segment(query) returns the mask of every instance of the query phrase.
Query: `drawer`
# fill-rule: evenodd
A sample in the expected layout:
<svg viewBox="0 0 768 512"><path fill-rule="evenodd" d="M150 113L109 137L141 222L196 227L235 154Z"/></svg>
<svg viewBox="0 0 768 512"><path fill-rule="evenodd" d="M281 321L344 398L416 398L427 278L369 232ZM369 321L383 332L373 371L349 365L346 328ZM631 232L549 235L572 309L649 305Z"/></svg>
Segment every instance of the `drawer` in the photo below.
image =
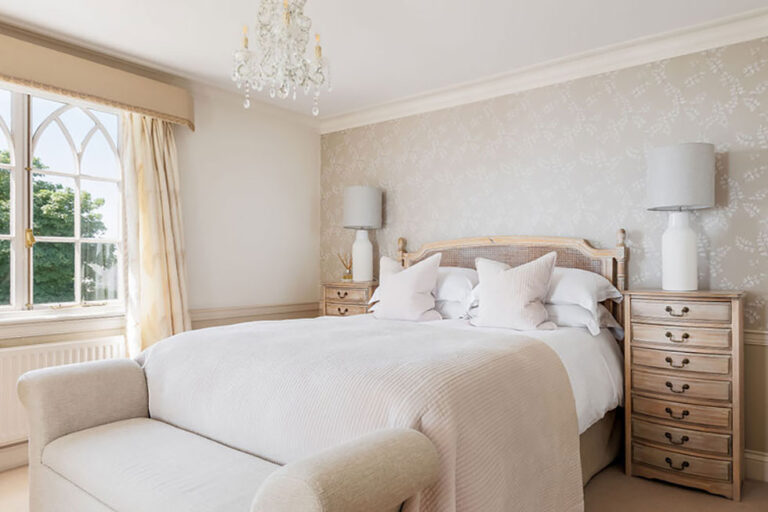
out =
<svg viewBox="0 0 768 512"><path fill-rule="evenodd" d="M675 373L697 372L724 375L730 374L731 366L731 356L705 354L685 353L666 350L658 350L634 347L631 350L633 365L637 365L668 370Z"/></svg>
<svg viewBox="0 0 768 512"><path fill-rule="evenodd" d="M731 401L731 382L727 380L714 380L696 379L685 376L674 376L663 374L648 373L641 371L632 371L632 382L633 390L650 392L662 395L668 395L670 399L682 400L688 398L724 401Z"/></svg>
<svg viewBox="0 0 768 512"><path fill-rule="evenodd" d="M325 314L331 316L352 316L367 313L367 306L338 303L326 303Z"/></svg>
<svg viewBox="0 0 768 512"><path fill-rule="evenodd" d="M368 288L335 287L327 286L325 288L325 299L330 301L341 302L365 303L369 300L368 293Z"/></svg>
<svg viewBox="0 0 768 512"><path fill-rule="evenodd" d="M632 343L649 343L658 344L676 350L684 351L688 348L730 349L731 344L731 331L727 329L689 328L677 326L636 323L632 323Z"/></svg>
<svg viewBox="0 0 768 512"><path fill-rule="evenodd" d="M672 427L636 419L632 419L632 434L633 438L664 445L668 445L678 449L698 451L725 456L731 455L732 435L704 432L688 429Z"/></svg>
<svg viewBox="0 0 768 512"><path fill-rule="evenodd" d="M673 472L725 481L731 481L731 461L717 460L658 449L633 442L632 453L633 461L646 464Z"/></svg>
<svg viewBox="0 0 768 512"><path fill-rule="evenodd" d="M631 304L631 317L648 319L656 321L725 323L731 323L731 304L727 302L704 302L673 300L632 299Z"/></svg>
<svg viewBox="0 0 768 512"><path fill-rule="evenodd" d="M687 404L632 395L632 412L666 420L682 425L699 425L727 429L731 428L731 409L727 407L718 407Z"/></svg>

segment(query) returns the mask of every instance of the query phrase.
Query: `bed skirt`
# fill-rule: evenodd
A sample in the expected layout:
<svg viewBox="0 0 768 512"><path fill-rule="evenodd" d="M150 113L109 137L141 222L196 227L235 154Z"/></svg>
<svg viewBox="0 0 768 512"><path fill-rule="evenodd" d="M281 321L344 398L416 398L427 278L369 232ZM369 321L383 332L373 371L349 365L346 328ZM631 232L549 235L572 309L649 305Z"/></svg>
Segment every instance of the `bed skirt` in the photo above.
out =
<svg viewBox="0 0 768 512"><path fill-rule="evenodd" d="M580 437L580 447L583 485L587 484L591 478L614 461L620 452L623 430L623 409L617 408L608 413L599 421L586 430Z"/></svg>

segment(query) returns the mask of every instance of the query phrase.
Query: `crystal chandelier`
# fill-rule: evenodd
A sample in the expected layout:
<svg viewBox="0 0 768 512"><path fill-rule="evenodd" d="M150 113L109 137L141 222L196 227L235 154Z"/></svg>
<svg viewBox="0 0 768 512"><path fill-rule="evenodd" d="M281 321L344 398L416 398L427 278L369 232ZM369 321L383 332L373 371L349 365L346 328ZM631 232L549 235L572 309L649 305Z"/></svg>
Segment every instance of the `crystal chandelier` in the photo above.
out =
<svg viewBox="0 0 768 512"><path fill-rule="evenodd" d="M319 113L319 97L321 88L331 89L328 62L323 56L318 34L313 58L307 58L306 53L312 21L302 11L307 0L261 0L255 28L256 46L253 50L249 49L248 26L243 27L243 47L234 52L234 67L231 79L245 92L244 107L249 108L251 90L260 91L267 87L270 97L286 98L291 97L295 100L298 89L313 96L312 114L316 117Z"/></svg>

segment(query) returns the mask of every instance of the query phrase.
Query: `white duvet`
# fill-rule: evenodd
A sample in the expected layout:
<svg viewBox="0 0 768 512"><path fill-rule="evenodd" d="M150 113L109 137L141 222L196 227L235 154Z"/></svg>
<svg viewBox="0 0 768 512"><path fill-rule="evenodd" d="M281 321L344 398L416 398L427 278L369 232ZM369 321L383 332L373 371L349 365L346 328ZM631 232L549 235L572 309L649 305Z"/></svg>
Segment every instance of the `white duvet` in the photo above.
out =
<svg viewBox="0 0 768 512"><path fill-rule="evenodd" d="M518 334L540 340L554 350L560 358L568 374L574 396L580 434L602 418L607 412L623 404L623 357L617 341L608 329L602 329L599 335L593 336L585 328L569 327L561 327L556 330L514 331L506 329L479 327L471 325L468 320L460 319L426 322L430 325L465 330ZM376 322L370 316L360 317L358 321Z"/></svg>

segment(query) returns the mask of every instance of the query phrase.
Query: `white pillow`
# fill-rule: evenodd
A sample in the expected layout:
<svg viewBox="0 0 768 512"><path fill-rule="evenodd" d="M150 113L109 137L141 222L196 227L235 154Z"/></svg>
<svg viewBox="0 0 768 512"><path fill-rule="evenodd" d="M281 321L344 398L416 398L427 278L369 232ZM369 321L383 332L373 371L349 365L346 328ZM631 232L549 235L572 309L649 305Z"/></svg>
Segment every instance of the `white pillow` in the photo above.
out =
<svg viewBox="0 0 768 512"><path fill-rule="evenodd" d="M478 316L472 320L473 325L479 326L508 328L522 330L531 330L539 328L553 328L554 324L547 322L548 314L541 300L546 296L556 260L557 252L552 252L530 262L513 268L506 264L482 258L476 258L476 266L479 276L480 295Z"/></svg>
<svg viewBox="0 0 768 512"><path fill-rule="evenodd" d="M597 318L598 308L599 303L608 299L612 299L617 302L621 301L623 297L620 291L614 287L608 279L596 273L579 269L555 267L549 289L544 302L551 304L576 304L588 310Z"/></svg>
<svg viewBox="0 0 768 512"><path fill-rule="evenodd" d="M449 301L435 300L435 310L440 314L442 319L455 319L466 318L468 315L468 307L467 302L455 301Z"/></svg>
<svg viewBox="0 0 768 512"><path fill-rule="evenodd" d="M436 285L438 270L441 254L436 254L410 267L403 269L398 262L387 257L382 257L380 263L380 284L377 290L377 297L378 301L372 309L374 317L381 319L406 320L416 321L437 320L442 317L434 310L435 302L432 292Z"/></svg>
<svg viewBox="0 0 768 512"><path fill-rule="evenodd" d="M439 267L438 272L437 284L434 293L436 301L469 302L473 288L478 284L479 280L478 274L475 269L459 267Z"/></svg>
<svg viewBox="0 0 768 512"><path fill-rule="evenodd" d="M589 311L577 305L571 304L555 305L547 304L545 306L549 316L549 320L561 327L585 327L593 335L599 334L601 328L604 327L612 329L616 332L621 331L621 337L623 340L623 330L620 325L604 305L598 305L598 319Z"/></svg>

